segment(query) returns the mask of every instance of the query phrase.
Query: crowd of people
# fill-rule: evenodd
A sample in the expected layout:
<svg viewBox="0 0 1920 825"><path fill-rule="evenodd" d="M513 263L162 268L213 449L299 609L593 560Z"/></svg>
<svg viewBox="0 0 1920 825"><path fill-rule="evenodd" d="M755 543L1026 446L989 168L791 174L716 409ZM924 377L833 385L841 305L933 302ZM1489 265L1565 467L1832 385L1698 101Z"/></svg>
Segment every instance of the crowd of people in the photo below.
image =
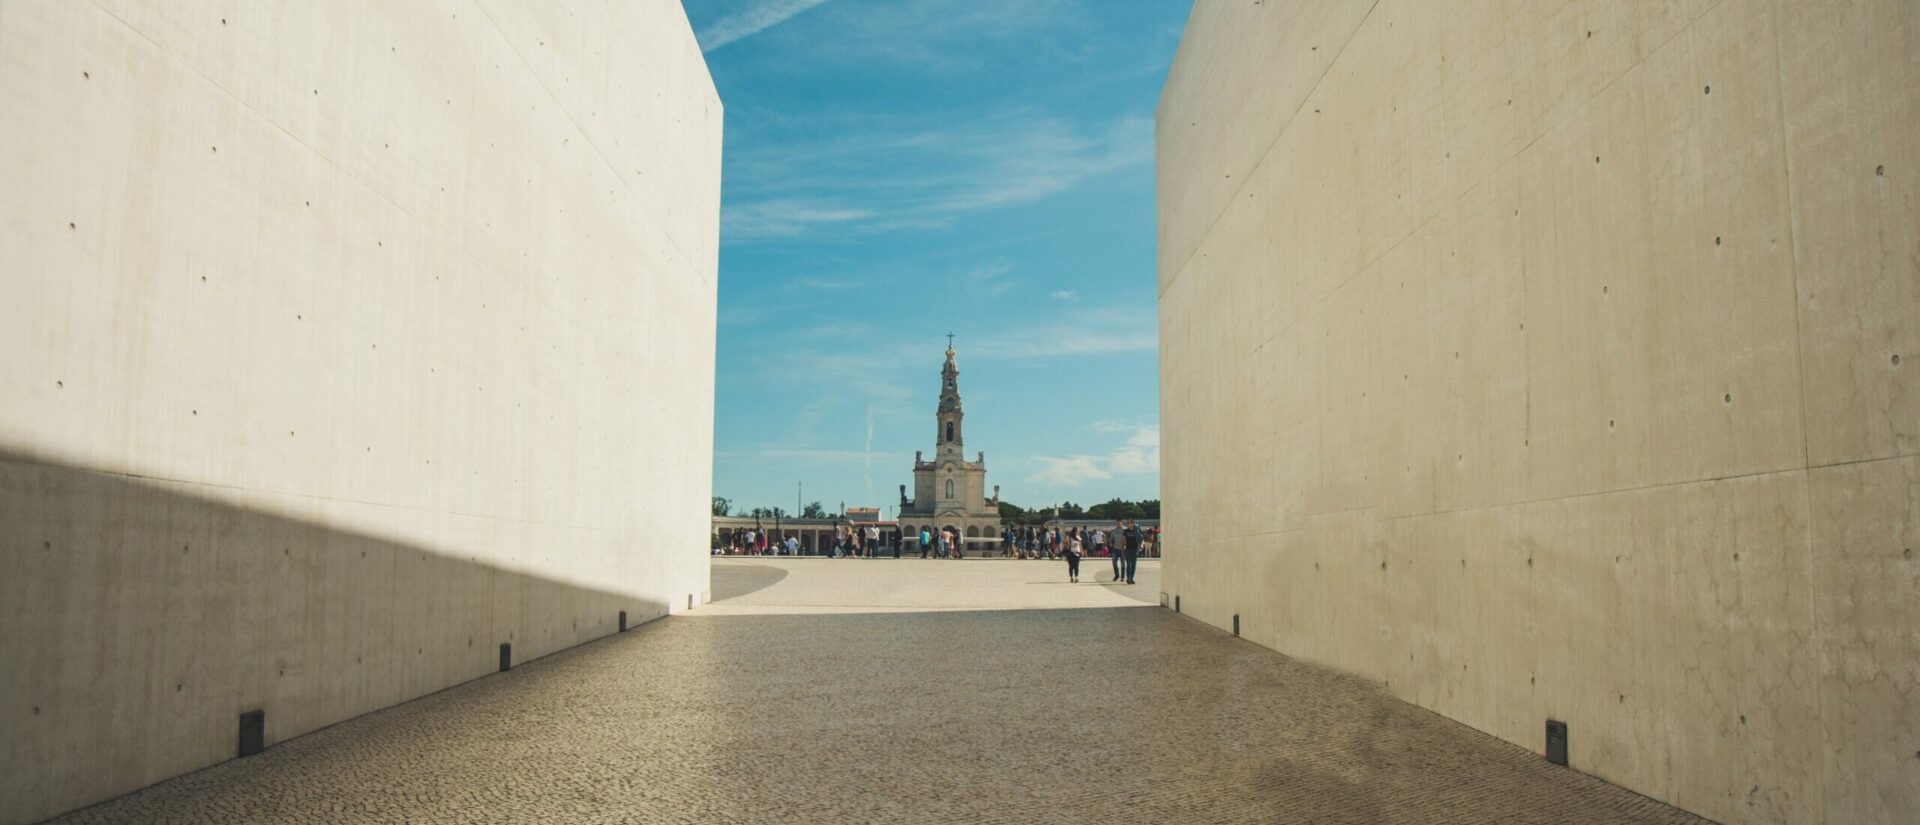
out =
<svg viewBox="0 0 1920 825"><path fill-rule="evenodd" d="M1111 531L1094 528L1054 528L1009 526L1002 531L1002 555L1007 558L1030 559L1065 559L1068 564L1070 581L1078 582L1080 560L1088 555L1108 557L1112 564L1112 581L1134 582L1134 573L1139 557L1158 555L1159 530L1154 527L1140 528L1135 520L1116 520Z"/></svg>
<svg viewBox="0 0 1920 825"><path fill-rule="evenodd" d="M802 546L797 536L789 534L784 538L775 537L773 530L751 528L734 532L727 546L714 549L715 555L784 556L801 556ZM876 526L856 527L842 525L835 528L832 557L871 557L882 551L880 532ZM896 545L892 550L895 558L900 556Z"/></svg>
<svg viewBox="0 0 1920 825"><path fill-rule="evenodd" d="M1007 525L1000 536L1002 558L1066 560L1070 582L1078 582L1080 560L1089 556L1109 558L1112 566L1111 581L1133 584L1138 558L1158 556L1160 534L1157 527L1140 528L1135 520L1116 519L1111 530L1088 527L1059 528ZM915 541L922 559L963 559L965 546L959 530L950 526L935 530L923 527L918 534L884 547L877 526L835 526L831 554L833 558L875 557L890 549L893 558L899 558L903 541ZM715 554L801 556L802 544L796 536L776 537L774 531L759 528L735 531L726 547L716 549Z"/></svg>

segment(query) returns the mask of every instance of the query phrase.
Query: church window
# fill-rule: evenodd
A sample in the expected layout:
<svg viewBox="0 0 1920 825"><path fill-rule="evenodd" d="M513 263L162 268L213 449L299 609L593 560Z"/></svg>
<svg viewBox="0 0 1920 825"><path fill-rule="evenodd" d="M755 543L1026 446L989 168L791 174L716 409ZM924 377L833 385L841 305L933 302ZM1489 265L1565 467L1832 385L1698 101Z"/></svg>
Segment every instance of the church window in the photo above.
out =
<svg viewBox="0 0 1920 825"><path fill-rule="evenodd" d="M950 499L954 497L954 485L953 480L949 479L946 483L946 497Z"/></svg>
<svg viewBox="0 0 1920 825"><path fill-rule="evenodd" d="M954 441L954 426L952 422L948 422L946 425L946 441Z"/></svg>

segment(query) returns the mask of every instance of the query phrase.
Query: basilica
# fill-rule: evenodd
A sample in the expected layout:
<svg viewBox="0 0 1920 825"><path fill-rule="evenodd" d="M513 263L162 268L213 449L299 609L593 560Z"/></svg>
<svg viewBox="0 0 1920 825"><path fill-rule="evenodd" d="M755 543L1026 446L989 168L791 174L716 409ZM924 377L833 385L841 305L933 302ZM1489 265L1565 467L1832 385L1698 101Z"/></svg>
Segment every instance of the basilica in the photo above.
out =
<svg viewBox="0 0 1920 825"><path fill-rule="evenodd" d="M942 388L936 415L936 449L932 460L926 460L922 451L915 451L913 497L909 500L905 485L901 485L898 523L904 540L915 541L922 529L932 532L951 527L966 540L967 546L977 552L991 552L997 547L1001 525L998 488L994 487L991 499L986 495L984 451L972 461L965 460L963 410L957 384L956 354L950 337L942 373Z"/></svg>

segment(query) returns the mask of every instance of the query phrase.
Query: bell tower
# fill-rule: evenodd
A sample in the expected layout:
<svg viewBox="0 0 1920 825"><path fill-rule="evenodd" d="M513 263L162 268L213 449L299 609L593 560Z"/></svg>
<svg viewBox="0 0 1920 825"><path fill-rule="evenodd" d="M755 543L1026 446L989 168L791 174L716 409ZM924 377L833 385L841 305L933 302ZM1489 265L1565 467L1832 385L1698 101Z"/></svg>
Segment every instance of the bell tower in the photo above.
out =
<svg viewBox="0 0 1920 825"><path fill-rule="evenodd" d="M951 458L963 462L963 410L957 386L958 373L952 341L954 335L948 334L949 346L945 353L945 361L942 371L942 388L937 414L936 461Z"/></svg>
<svg viewBox="0 0 1920 825"><path fill-rule="evenodd" d="M994 544L1002 528L998 487L991 498L986 498L986 468L984 452L969 462L964 453L964 414L958 386L958 370L953 337L950 333L941 374L941 391L936 413L936 450L930 457L915 451L913 495L909 500L903 488L899 522L902 533L912 543L922 530L944 531L958 539L963 547L981 548Z"/></svg>

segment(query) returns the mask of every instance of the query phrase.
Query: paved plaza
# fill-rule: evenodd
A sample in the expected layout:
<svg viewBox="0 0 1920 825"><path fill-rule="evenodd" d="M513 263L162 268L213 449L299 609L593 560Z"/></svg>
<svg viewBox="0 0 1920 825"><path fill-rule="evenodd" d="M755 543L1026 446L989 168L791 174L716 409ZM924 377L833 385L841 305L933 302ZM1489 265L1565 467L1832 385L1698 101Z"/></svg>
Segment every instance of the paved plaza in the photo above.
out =
<svg viewBox="0 0 1920 825"><path fill-rule="evenodd" d="M716 559L712 605L327 729L57 820L64 823L561 822L605 823L1082 822L1554 823L1700 822L1682 812L1544 761L1534 754L1392 699L1374 685L1288 659L1155 606L1158 562L1143 563L1139 585L1108 584L1102 560L1088 560L1081 584L1067 585L1059 562L781 559Z"/></svg>

